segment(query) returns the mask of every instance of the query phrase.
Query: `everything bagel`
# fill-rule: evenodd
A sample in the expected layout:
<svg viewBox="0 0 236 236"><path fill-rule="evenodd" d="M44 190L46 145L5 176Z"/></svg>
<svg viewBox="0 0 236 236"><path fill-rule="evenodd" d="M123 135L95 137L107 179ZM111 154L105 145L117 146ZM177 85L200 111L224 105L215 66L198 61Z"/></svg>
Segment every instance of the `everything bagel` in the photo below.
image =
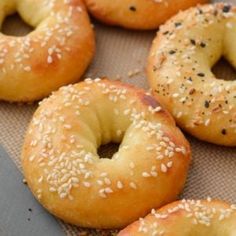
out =
<svg viewBox="0 0 236 236"><path fill-rule="evenodd" d="M132 224L118 234L118 236L143 236L147 235L152 236L187 236L191 235L202 236L232 236L236 235L236 205L231 205L222 201L209 199L207 200L184 200L175 202L163 207L157 211L153 209L151 214L144 218Z"/></svg>
<svg viewBox="0 0 236 236"><path fill-rule="evenodd" d="M94 51L94 35L84 5L81 0L42 0L38 1L26 0L0 0L0 23L1 25L5 17L17 11L26 22L36 29L24 37L16 37L0 34L0 100L26 102L40 99L46 96L52 91L63 85L74 82L79 80L92 58Z"/></svg>
<svg viewBox="0 0 236 236"><path fill-rule="evenodd" d="M111 25L116 25L121 26L125 28L136 29L141 29L145 30L150 29L155 29L169 18L180 10L186 9L199 3L206 3L210 0L177 0L179 1L171 0L112 0L85 0L89 10L93 16L101 21Z"/></svg>
<svg viewBox="0 0 236 236"><path fill-rule="evenodd" d="M229 146L236 146L236 81L228 81L221 79L217 79L211 70L212 66L223 56L236 68L236 8L228 4L221 3L196 7L180 13L174 17L161 27L160 31L153 43L148 62L148 74L149 82L153 90L154 94L160 101L172 114L181 127L199 139L217 144Z"/></svg>
<svg viewBox="0 0 236 236"><path fill-rule="evenodd" d="M44 206L52 213L67 222L84 227L99 228L116 228L123 227L149 212L154 207L158 207L175 199L183 187L185 181L190 160L190 148L188 143L169 114L163 110L155 99L140 89L115 81L95 79L89 79L84 82L62 88L47 99L43 101L34 116L27 132L22 153L22 160L25 177L30 188L37 199ZM111 142L121 143L118 152L113 155L112 159L99 158L97 151L98 146Z"/></svg>

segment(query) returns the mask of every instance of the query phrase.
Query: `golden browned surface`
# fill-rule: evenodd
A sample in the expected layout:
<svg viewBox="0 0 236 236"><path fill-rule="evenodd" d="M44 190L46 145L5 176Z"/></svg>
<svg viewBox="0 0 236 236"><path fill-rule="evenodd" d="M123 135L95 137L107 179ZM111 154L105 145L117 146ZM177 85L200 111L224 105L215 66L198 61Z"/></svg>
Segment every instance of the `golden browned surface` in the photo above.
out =
<svg viewBox="0 0 236 236"><path fill-rule="evenodd" d="M15 101L30 101L37 100L48 95L52 91L57 89L61 86L73 82L78 81L90 62L94 52L94 35L84 5L81 0L57 0L53 1L43 0L38 1L28 0L1 0L0 5L0 25L6 16L17 11L26 22L36 29L24 37L16 37L0 34L0 100Z"/></svg>
<svg viewBox="0 0 236 236"><path fill-rule="evenodd" d="M165 206L158 210L152 210L152 213L127 227L118 234L118 236L143 236L147 235L152 236L218 236L232 236L236 235L236 205L232 205L218 200L209 200L211 199L202 201L198 200L184 200L175 202Z"/></svg>
<svg viewBox="0 0 236 236"><path fill-rule="evenodd" d="M95 228L117 228L122 227L145 215L154 207L159 207L175 199L182 189L185 181L190 160L190 148L188 143L170 115L160 105L153 97L141 90L117 81L113 81L96 79L95 81L87 80L76 85L64 87L47 99L43 101L34 116L27 132L22 153L22 160L25 177L30 188L35 196L49 211L67 222L81 226ZM118 152L113 155L112 159L100 159L97 153L97 147L110 142L121 143Z"/></svg>
<svg viewBox="0 0 236 236"><path fill-rule="evenodd" d="M199 3L206 3L210 0L177 0L179 1L173 0L121 0L84 0L87 5L89 10L93 16L105 23L113 25L118 25L126 28L137 29L155 29L169 18L175 14L180 10L183 10L188 8Z"/></svg>
<svg viewBox="0 0 236 236"><path fill-rule="evenodd" d="M179 14L171 19L163 26L153 42L148 62L148 78L155 95L172 114L181 127L199 139L218 144L229 146L236 146L236 81L227 81L222 79L217 79L210 69L223 55L235 68L236 64L236 44L234 43L236 39L236 8L226 4L218 4L192 8Z"/></svg>

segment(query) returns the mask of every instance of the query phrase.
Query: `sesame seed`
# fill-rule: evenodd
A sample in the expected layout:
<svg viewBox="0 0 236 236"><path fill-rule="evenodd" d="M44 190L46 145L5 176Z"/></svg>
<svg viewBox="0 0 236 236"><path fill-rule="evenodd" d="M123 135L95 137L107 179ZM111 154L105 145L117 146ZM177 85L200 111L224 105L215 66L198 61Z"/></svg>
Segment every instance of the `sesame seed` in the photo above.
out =
<svg viewBox="0 0 236 236"><path fill-rule="evenodd" d="M111 180L110 179L106 177L105 179L104 177L104 181L106 185L111 185Z"/></svg>
<svg viewBox="0 0 236 236"><path fill-rule="evenodd" d="M47 60L48 64L50 64L54 61L53 60L52 56L48 56Z"/></svg>
<svg viewBox="0 0 236 236"><path fill-rule="evenodd" d="M91 187L91 183L87 182L83 182L83 184L86 188L90 188Z"/></svg>
<svg viewBox="0 0 236 236"><path fill-rule="evenodd" d="M162 163L161 166L161 170L164 174L165 173L167 172L167 168L166 165Z"/></svg>
<svg viewBox="0 0 236 236"><path fill-rule="evenodd" d="M146 172L144 172L143 171L142 176L146 178L150 177L150 174Z"/></svg>
<svg viewBox="0 0 236 236"><path fill-rule="evenodd" d="M132 189L137 189L137 185L133 182L130 182L129 185Z"/></svg>
<svg viewBox="0 0 236 236"><path fill-rule="evenodd" d="M169 161L166 166L169 168L171 168L173 164L173 161Z"/></svg>
<svg viewBox="0 0 236 236"><path fill-rule="evenodd" d="M117 183L117 187L118 189L122 189L123 187L123 185L121 181L118 181Z"/></svg>
<svg viewBox="0 0 236 236"><path fill-rule="evenodd" d="M110 194L108 193L113 193L113 190L110 188L108 187L104 189L104 192Z"/></svg>

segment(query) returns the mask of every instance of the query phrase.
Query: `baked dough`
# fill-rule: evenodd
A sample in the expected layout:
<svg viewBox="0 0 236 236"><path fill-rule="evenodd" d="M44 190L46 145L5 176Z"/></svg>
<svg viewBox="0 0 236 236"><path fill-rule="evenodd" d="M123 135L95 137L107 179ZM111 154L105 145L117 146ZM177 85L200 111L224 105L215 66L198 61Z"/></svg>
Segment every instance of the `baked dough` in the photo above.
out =
<svg viewBox="0 0 236 236"><path fill-rule="evenodd" d="M79 226L95 228L116 228L123 227L149 212L154 207L158 207L175 199L182 189L185 181L190 160L190 147L180 130L176 127L173 119L160 105L153 97L147 94L142 90L117 81L95 79L64 87L47 99L43 101L34 116L27 132L22 154L24 174L30 188L37 199L52 213L65 221ZM118 152L113 155L112 159L98 158L97 147L110 142L121 143Z"/></svg>
<svg viewBox="0 0 236 236"><path fill-rule="evenodd" d="M214 5L212 4L194 8L188 10L180 13L167 22L161 29L154 41L151 50L148 62L148 79L156 97L172 114L176 120L179 126L198 138L212 143L229 146L236 146L236 81L228 81L221 79L217 79L210 68L223 56L236 68L236 8L226 4L221 3Z"/></svg>
<svg viewBox="0 0 236 236"><path fill-rule="evenodd" d="M200 3L206 3L210 1L208 0L158 0L100 0L85 0L89 10L93 16L101 21L111 25L116 25L132 29L140 29L144 30L151 29L155 29L159 27L159 25L163 23L169 18L175 14L180 10L183 10Z"/></svg>
<svg viewBox="0 0 236 236"><path fill-rule="evenodd" d="M0 26L6 16L17 11L26 22L36 29L24 37L18 37L8 36L0 33L0 100L23 102L38 100L50 94L50 92L59 88L60 86L78 81L90 62L94 53L95 44L93 31L86 11L82 0L0 0Z"/></svg>
<svg viewBox="0 0 236 236"><path fill-rule="evenodd" d="M132 224L118 234L118 236L188 236L232 236L236 235L236 205L231 205L225 202L217 200L211 200L210 198L207 200L184 200L175 202L163 207L157 211L153 209L151 213L146 217Z"/></svg>

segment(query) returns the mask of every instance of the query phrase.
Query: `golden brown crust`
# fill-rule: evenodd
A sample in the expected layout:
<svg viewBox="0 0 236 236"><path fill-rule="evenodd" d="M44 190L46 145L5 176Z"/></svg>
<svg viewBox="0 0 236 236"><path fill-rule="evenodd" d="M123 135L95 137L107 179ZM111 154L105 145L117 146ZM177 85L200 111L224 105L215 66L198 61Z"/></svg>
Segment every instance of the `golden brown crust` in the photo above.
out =
<svg viewBox="0 0 236 236"><path fill-rule="evenodd" d="M222 4L209 5L193 8L179 14L171 19L163 26L153 42L148 61L148 78L154 94L163 105L169 110L176 120L178 125L199 139L217 144L229 146L236 146L236 82L217 79L210 69L222 55L235 67L236 63L235 53L236 47L234 43L236 36L235 32L236 8L229 5L221 3Z"/></svg>
<svg viewBox="0 0 236 236"><path fill-rule="evenodd" d="M127 227L118 234L118 236L139 236L150 235L159 236L163 235L168 236L177 236L200 235L228 236L229 235L234 235L236 231L236 205L231 205L222 201L209 199L207 200L185 200L174 202L165 206L158 210L152 210L152 213L145 217L145 218L135 222Z"/></svg>
<svg viewBox="0 0 236 236"><path fill-rule="evenodd" d="M172 0L164 0L160 1L152 0L121 0L84 0L87 5L89 10L94 17L105 23L112 25L116 25L132 29L144 29L142 30L151 29L155 29L159 27L159 25L163 23L169 18L175 14L180 10L186 9L197 4L210 2L207 0L180 0L176 1Z"/></svg>
<svg viewBox="0 0 236 236"><path fill-rule="evenodd" d="M153 207L157 207L174 200L183 187L185 181L190 160L190 147L183 135L175 125L173 118L149 95L142 90L120 82L96 79L95 81L90 80L71 86L64 87L47 99L43 101L34 116L27 132L22 153L22 162L25 176L29 186L35 196L49 211L66 221L80 226L96 228L115 228L122 227L135 220L140 216L144 216ZM110 142L121 142L118 152L113 156L112 160L98 158L97 149L100 145Z"/></svg>
<svg viewBox="0 0 236 236"><path fill-rule="evenodd" d="M50 94L50 92L59 88L60 86L78 81L90 62L94 53L95 44L94 39L94 34L84 5L81 0L75 0L67 1L61 0L51 1L50 5L47 0L37 1L23 0L19 0L14 4L10 5L11 1L4 0L0 5L5 10L7 15L17 9L27 23L37 28L26 36L18 38L4 35L0 35L0 51L2 52L0 56L0 100L15 101L21 101L25 102L29 101L38 100Z"/></svg>

